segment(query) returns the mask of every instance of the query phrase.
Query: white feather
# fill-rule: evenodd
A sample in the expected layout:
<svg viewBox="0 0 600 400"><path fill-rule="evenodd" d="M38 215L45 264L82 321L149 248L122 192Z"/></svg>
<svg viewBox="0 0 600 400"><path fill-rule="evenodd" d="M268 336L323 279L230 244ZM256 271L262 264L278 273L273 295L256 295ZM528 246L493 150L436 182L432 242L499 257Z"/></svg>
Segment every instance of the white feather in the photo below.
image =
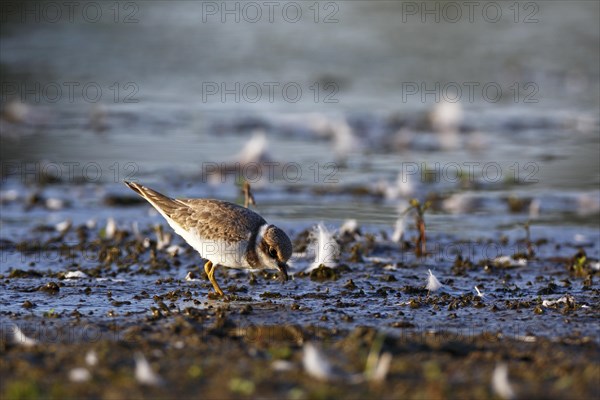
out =
<svg viewBox="0 0 600 400"><path fill-rule="evenodd" d="M69 372L69 380L72 382L80 383L88 381L91 379L91 375L89 371L85 368L79 367L72 369Z"/></svg>
<svg viewBox="0 0 600 400"><path fill-rule="evenodd" d="M132 224L132 230L136 239L136 240L141 241L144 239L140 232L138 222L136 221L135 220Z"/></svg>
<svg viewBox="0 0 600 400"><path fill-rule="evenodd" d="M135 367L135 377L138 383L146 385L154 386L162 384L162 378L157 374L153 371L145 356L137 351L134 356L136 366Z"/></svg>
<svg viewBox="0 0 600 400"><path fill-rule="evenodd" d="M17 325L13 325L11 331L12 329L12 343L26 347L30 347L34 346L39 343L38 342L38 341L32 338L26 336L20 329Z"/></svg>
<svg viewBox="0 0 600 400"><path fill-rule="evenodd" d="M88 275L81 271L70 271L66 273L64 277L66 279L83 279L88 278Z"/></svg>
<svg viewBox="0 0 600 400"><path fill-rule="evenodd" d="M529 206L529 218L531 219L535 219L539 218L540 212L540 207L541 203L539 199L533 199Z"/></svg>
<svg viewBox="0 0 600 400"><path fill-rule="evenodd" d="M492 380L492 386L493 390L497 395L503 399L507 400L515 398L515 394L508 379L508 368L506 364L502 363L496 366L493 373Z"/></svg>
<svg viewBox="0 0 600 400"><path fill-rule="evenodd" d="M439 290L442 286L442 285L436 277L431 271L429 268L428 273L429 273L428 280L426 287L427 290L431 291L435 291Z"/></svg>
<svg viewBox="0 0 600 400"><path fill-rule="evenodd" d="M186 276L185 279L187 281L193 282L200 281L200 279L195 278L193 273L190 271L189 271Z"/></svg>
<svg viewBox="0 0 600 400"><path fill-rule="evenodd" d="M317 379L325 381L334 379L334 374L332 366L322 353L311 343L305 343L303 350L303 365L306 372L311 376Z"/></svg>
<svg viewBox="0 0 600 400"><path fill-rule="evenodd" d="M86 364L91 367L95 366L98 362L98 358L97 353L93 350L91 350L86 353L85 360Z"/></svg>
<svg viewBox="0 0 600 400"><path fill-rule="evenodd" d="M405 228L405 216L402 216L396 220L395 224L395 228L392 237L392 241L398 243L402 242L404 234Z"/></svg>
<svg viewBox="0 0 600 400"><path fill-rule="evenodd" d="M496 257L493 261L494 265L501 267L523 267L527 266L527 259L523 258L520 258L516 259L516 260L509 256L498 256L500 257Z"/></svg>
<svg viewBox="0 0 600 400"><path fill-rule="evenodd" d="M439 133L452 133L457 131L463 119L463 110L461 104L457 102L441 101L430 111L430 119L433 130Z"/></svg>
<svg viewBox="0 0 600 400"><path fill-rule="evenodd" d="M65 207L65 203L62 199L54 198L47 198L45 204L48 209L53 210L55 211L60 210Z"/></svg>
<svg viewBox="0 0 600 400"><path fill-rule="evenodd" d="M234 161L244 165L252 163L257 163L270 160L271 158L268 152L268 140L266 134L262 131L256 131L250 139L246 143L242 150L234 157Z"/></svg>
<svg viewBox="0 0 600 400"><path fill-rule="evenodd" d="M111 217L109 218L108 219L107 224L105 230L105 235L106 239L111 239L113 238L115 234L117 229L115 220Z"/></svg>
<svg viewBox="0 0 600 400"><path fill-rule="evenodd" d="M170 245L166 250L167 253L173 257L174 257L182 253L184 250L181 246L177 245Z"/></svg>
<svg viewBox="0 0 600 400"><path fill-rule="evenodd" d="M55 228L60 234L64 233L70 229L72 225L72 223L70 220L66 220L57 224L56 224Z"/></svg>
<svg viewBox="0 0 600 400"><path fill-rule="evenodd" d="M157 243L156 246L157 250L162 250L165 248L170 244L172 236L170 233L164 233L161 225L156 225L155 227L155 231L157 239Z"/></svg>
<svg viewBox="0 0 600 400"><path fill-rule="evenodd" d="M474 287L477 293L477 296L481 298L484 298L485 296L486 295L482 293L476 285L475 287Z"/></svg>
<svg viewBox="0 0 600 400"><path fill-rule="evenodd" d="M283 372L290 371L294 369L294 365L292 362L284 360L276 360L272 362L271 367L274 370L279 372Z"/></svg>
<svg viewBox="0 0 600 400"><path fill-rule="evenodd" d="M372 376L371 375L371 380L375 382L383 382L388 374L392 359L392 354L387 352L382 354L379 358L374 372Z"/></svg>
<svg viewBox="0 0 600 400"><path fill-rule="evenodd" d="M351 235L357 232L358 228L358 223L356 219L349 219L344 222L344 224L340 227L339 231L341 235L345 234L349 234Z"/></svg>
<svg viewBox="0 0 600 400"><path fill-rule="evenodd" d="M386 182L383 184L385 185L384 192L385 198L391 200L400 199L404 198L409 197L415 192L414 181L412 174L410 174L403 168L399 172L395 182L390 183Z"/></svg>
<svg viewBox="0 0 600 400"><path fill-rule="evenodd" d="M335 268L338 264L336 261L340 253L339 245L335 239L333 233L327 230L327 229L323 223L319 223L315 229L314 229L311 243L311 247L315 253L315 260L304 272L309 272L317 268L321 265L331 268Z"/></svg>

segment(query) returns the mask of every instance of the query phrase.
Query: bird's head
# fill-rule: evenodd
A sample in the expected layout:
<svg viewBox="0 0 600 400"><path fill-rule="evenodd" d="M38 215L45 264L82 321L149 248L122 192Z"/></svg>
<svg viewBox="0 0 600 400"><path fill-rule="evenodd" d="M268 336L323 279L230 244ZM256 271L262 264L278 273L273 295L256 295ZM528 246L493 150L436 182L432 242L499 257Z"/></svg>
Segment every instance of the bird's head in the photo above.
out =
<svg viewBox="0 0 600 400"><path fill-rule="evenodd" d="M269 225L264 228L264 232L261 230L262 235L259 236L258 247L259 258L264 266L271 269L276 269L280 271L280 279L285 282L288 278L287 271L288 267L287 262L290 258L292 254L292 244L289 238L285 232L273 225Z"/></svg>

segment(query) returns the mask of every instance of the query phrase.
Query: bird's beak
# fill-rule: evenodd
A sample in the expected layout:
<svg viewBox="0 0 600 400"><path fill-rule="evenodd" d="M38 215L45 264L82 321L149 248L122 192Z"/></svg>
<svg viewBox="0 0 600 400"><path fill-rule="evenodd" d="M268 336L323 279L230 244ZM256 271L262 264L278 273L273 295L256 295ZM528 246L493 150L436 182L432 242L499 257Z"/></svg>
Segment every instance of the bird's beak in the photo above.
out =
<svg viewBox="0 0 600 400"><path fill-rule="evenodd" d="M278 268L280 272L279 277L280 281L283 283L288 281L288 276L287 271L288 267L286 263L284 262L278 262Z"/></svg>

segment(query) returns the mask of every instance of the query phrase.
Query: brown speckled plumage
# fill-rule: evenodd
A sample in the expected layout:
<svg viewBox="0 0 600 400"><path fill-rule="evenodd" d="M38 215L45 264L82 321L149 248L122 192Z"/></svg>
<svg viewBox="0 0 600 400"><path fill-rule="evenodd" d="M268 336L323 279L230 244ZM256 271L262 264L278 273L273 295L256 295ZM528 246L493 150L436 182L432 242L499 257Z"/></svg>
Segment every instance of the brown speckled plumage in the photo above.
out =
<svg viewBox="0 0 600 400"><path fill-rule="evenodd" d="M156 191L133 182L124 181L126 185L145 199L164 216L170 226L204 257L208 261L205 265L205 271L218 294L223 294L214 277L214 271L217 265L221 265L234 268L264 268L279 269L282 281L287 280L287 262L292 254L292 244L285 232L273 225L269 225L260 215L246 208L224 201L208 199L173 199Z"/></svg>
<svg viewBox="0 0 600 400"><path fill-rule="evenodd" d="M214 277L217 265L221 265L234 268L267 268L279 270L280 279L285 282L288 278L287 271L287 262L292 254L292 244L285 232L273 225L269 225L260 215L244 207L224 201L208 199L173 199L154 190L133 182L123 181L126 185L145 199L164 216L170 226L206 259L204 269L217 294L224 297L224 293Z"/></svg>
<svg viewBox="0 0 600 400"><path fill-rule="evenodd" d="M125 182L126 185L157 206L170 218L187 230L195 229L198 234L207 239L212 240L222 239L230 241L248 240L248 232L253 232L267 222L259 215L248 209L229 202L210 199L173 199L151 189L132 182Z"/></svg>
<svg viewBox="0 0 600 400"><path fill-rule="evenodd" d="M206 259L204 269L218 296L225 296L214 276L217 266L221 265L234 268L269 268L279 270L280 279L284 282L288 280L287 263L292 254L292 245L288 236L280 229L267 223L260 215L246 208L224 201L208 199L173 199L154 190L133 182L123 181L126 185L145 199L164 216L170 226Z"/></svg>

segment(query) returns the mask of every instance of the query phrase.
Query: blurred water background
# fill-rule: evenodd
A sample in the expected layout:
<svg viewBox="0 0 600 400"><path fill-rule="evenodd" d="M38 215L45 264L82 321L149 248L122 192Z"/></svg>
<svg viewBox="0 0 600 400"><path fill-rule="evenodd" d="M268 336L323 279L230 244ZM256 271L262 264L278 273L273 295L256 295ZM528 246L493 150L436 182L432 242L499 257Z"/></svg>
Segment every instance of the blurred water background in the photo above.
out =
<svg viewBox="0 0 600 400"><path fill-rule="evenodd" d="M72 182L87 183L104 192L124 191L119 182L124 177L150 183L177 195L236 197L238 189L229 181L222 186L203 176L218 163L239 161L235 156L255 135L254 153L244 155L251 161L265 158L282 163L299 163L302 177L287 169L283 178L256 184L261 211L291 221L343 220L352 216L367 224L392 226L403 200L439 195L443 201L432 217L432 229L463 231L466 222L475 230L490 229L489 216L497 229L528 219L529 207L511 207L510 200L523 198L548 225L597 226L600 205L599 118L599 3L587 1L517 2L482 2L473 7L460 2L427 2L357 1L277 3L272 9L262 3L137 1L133 2L83 2L71 10L56 2L8 2L2 6L1 42L3 191L24 190L22 183L50 171L70 187L56 195L73 198ZM358 187L382 195L383 201L353 195ZM442 174L432 181L420 172L433 169ZM312 186L324 187L328 196L314 196ZM4 227L10 225L9 207L2 217Z"/></svg>

